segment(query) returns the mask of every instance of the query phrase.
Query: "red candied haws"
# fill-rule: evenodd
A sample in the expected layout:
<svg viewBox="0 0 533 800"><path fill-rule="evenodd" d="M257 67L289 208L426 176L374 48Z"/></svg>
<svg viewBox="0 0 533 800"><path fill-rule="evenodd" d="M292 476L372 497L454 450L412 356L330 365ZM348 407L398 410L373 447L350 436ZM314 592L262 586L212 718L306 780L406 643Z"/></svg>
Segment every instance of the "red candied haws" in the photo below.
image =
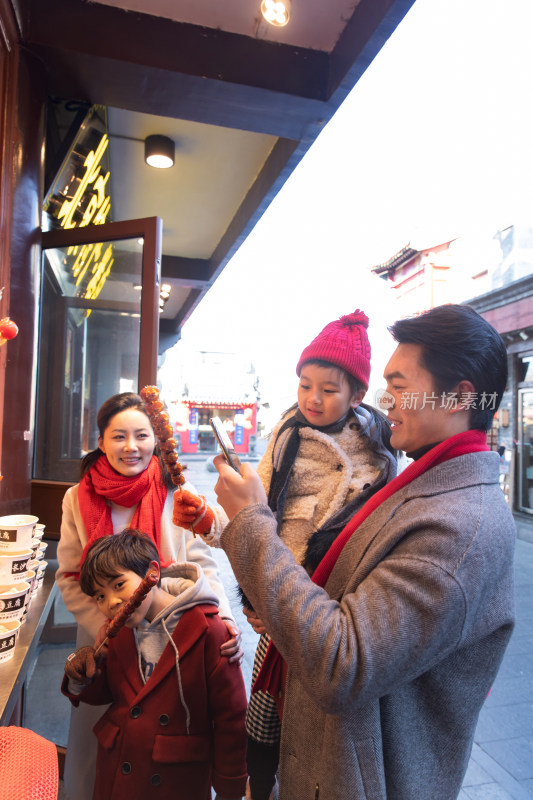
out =
<svg viewBox="0 0 533 800"><path fill-rule="evenodd" d="M153 402L159 399L159 390L157 386L146 386L141 389L140 394L141 398L146 402Z"/></svg>
<svg viewBox="0 0 533 800"><path fill-rule="evenodd" d="M113 638L124 625L129 617L141 604L149 592L158 582L158 572L149 570L137 588L129 599L120 609L110 622L105 633L107 638Z"/></svg>
<svg viewBox="0 0 533 800"><path fill-rule="evenodd" d="M179 459L175 453L176 441L173 437L173 429L169 422L169 416L164 405L159 399L159 390L157 386L145 386L140 392L153 429L156 436L164 463L171 477L172 483L179 488L185 481Z"/></svg>
<svg viewBox="0 0 533 800"><path fill-rule="evenodd" d="M176 439L172 437L162 442L159 442L160 451L165 454L173 452L176 449L177 445Z"/></svg>

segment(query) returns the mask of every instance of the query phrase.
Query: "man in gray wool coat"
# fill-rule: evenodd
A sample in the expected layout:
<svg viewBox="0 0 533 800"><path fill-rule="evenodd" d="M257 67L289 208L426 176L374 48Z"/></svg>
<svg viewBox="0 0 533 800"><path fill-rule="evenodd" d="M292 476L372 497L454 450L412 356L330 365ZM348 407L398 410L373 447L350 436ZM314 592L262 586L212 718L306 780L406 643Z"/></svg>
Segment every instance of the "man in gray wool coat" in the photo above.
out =
<svg viewBox="0 0 533 800"><path fill-rule="evenodd" d="M272 638L267 671L257 680L278 699L283 716L278 800L456 800L470 756L478 715L497 673L514 625L513 579L514 523L499 484L499 456L487 447L486 436L507 384L507 356L501 336L480 316L467 306L447 305L395 323L390 330L398 345L384 371L392 446L414 459L409 466L368 501L339 535L311 576L300 566L280 539L261 483L252 467L244 463L240 476L218 457L217 494L231 521L220 538L237 579Z"/></svg>

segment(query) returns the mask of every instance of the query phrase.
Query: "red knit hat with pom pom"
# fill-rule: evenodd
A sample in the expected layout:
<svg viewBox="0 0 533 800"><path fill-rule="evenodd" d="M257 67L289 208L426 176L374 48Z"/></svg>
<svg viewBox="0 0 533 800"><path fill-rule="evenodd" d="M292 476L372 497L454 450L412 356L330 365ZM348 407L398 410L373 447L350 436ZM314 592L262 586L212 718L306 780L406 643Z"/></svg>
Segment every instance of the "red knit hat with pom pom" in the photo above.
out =
<svg viewBox="0 0 533 800"><path fill-rule="evenodd" d="M327 325L321 332L303 351L297 365L296 372L299 377L304 362L319 360L326 361L343 369L355 378L368 389L370 374L370 365L371 349L367 334L369 319L363 311L357 309L351 314L343 316Z"/></svg>

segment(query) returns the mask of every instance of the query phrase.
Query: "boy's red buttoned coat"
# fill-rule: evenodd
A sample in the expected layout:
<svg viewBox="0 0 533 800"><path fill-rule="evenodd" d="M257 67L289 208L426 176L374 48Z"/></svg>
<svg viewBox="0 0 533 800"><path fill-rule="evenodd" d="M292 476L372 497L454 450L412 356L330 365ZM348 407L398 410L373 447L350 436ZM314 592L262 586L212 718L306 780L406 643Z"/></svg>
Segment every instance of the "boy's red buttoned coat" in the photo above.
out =
<svg viewBox="0 0 533 800"><path fill-rule="evenodd" d="M94 705L113 703L94 728L99 743L94 800L145 800L156 796L161 800L211 800L211 786L223 797L239 797L244 794L246 781L244 720L246 705L246 696L240 667L220 656L220 645L229 638L227 630L214 605L198 605L183 614L172 636L178 650L182 694L179 686L175 652L169 642L146 685L141 678L134 632L126 627L111 641L104 673L79 696L69 694L64 681L62 689L76 706L80 700Z"/></svg>

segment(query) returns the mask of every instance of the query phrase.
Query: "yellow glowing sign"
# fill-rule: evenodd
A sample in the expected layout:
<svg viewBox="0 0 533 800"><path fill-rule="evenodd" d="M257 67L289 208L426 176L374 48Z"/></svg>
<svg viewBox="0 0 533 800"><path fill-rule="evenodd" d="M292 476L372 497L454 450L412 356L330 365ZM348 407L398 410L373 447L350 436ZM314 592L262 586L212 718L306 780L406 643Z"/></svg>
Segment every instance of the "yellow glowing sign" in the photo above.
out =
<svg viewBox="0 0 533 800"><path fill-rule="evenodd" d="M83 216L80 227L90 224L103 224L110 209L110 198L105 193L106 186L110 173L102 174L101 161L109 143L108 135L104 134L96 150L90 150L84 162L85 172L79 184L73 197L63 203L58 215L62 227L68 229L76 227L73 217L76 210L80 205L87 190L94 192Z"/></svg>
<svg viewBox="0 0 533 800"><path fill-rule="evenodd" d="M109 143L108 135L104 134L96 150L90 150L84 162L85 172L72 198L65 201L61 207L58 217L62 227L68 229L76 227L74 216L77 209L82 207L84 198L87 192L92 193L78 227L84 227L90 224L96 225L105 223L106 218L110 211L110 197L105 194L110 172L103 172L101 162ZM80 246L71 246L66 254L75 258L70 271L76 280L76 287L80 286L84 280L89 280L85 289L77 294L91 300L97 298L102 290L114 262L112 244L93 243ZM86 317L91 313L87 310Z"/></svg>
<svg viewBox="0 0 533 800"><path fill-rule="evenodd" d="M110 272L113 261L112 244L108 243L103 255L104 242L71 247L67 251L67 255L76 257L71 269L73 275L76 279L76 286L80 285L88 273L90 277L83 296L90 299L98 297Z"/></svg>

